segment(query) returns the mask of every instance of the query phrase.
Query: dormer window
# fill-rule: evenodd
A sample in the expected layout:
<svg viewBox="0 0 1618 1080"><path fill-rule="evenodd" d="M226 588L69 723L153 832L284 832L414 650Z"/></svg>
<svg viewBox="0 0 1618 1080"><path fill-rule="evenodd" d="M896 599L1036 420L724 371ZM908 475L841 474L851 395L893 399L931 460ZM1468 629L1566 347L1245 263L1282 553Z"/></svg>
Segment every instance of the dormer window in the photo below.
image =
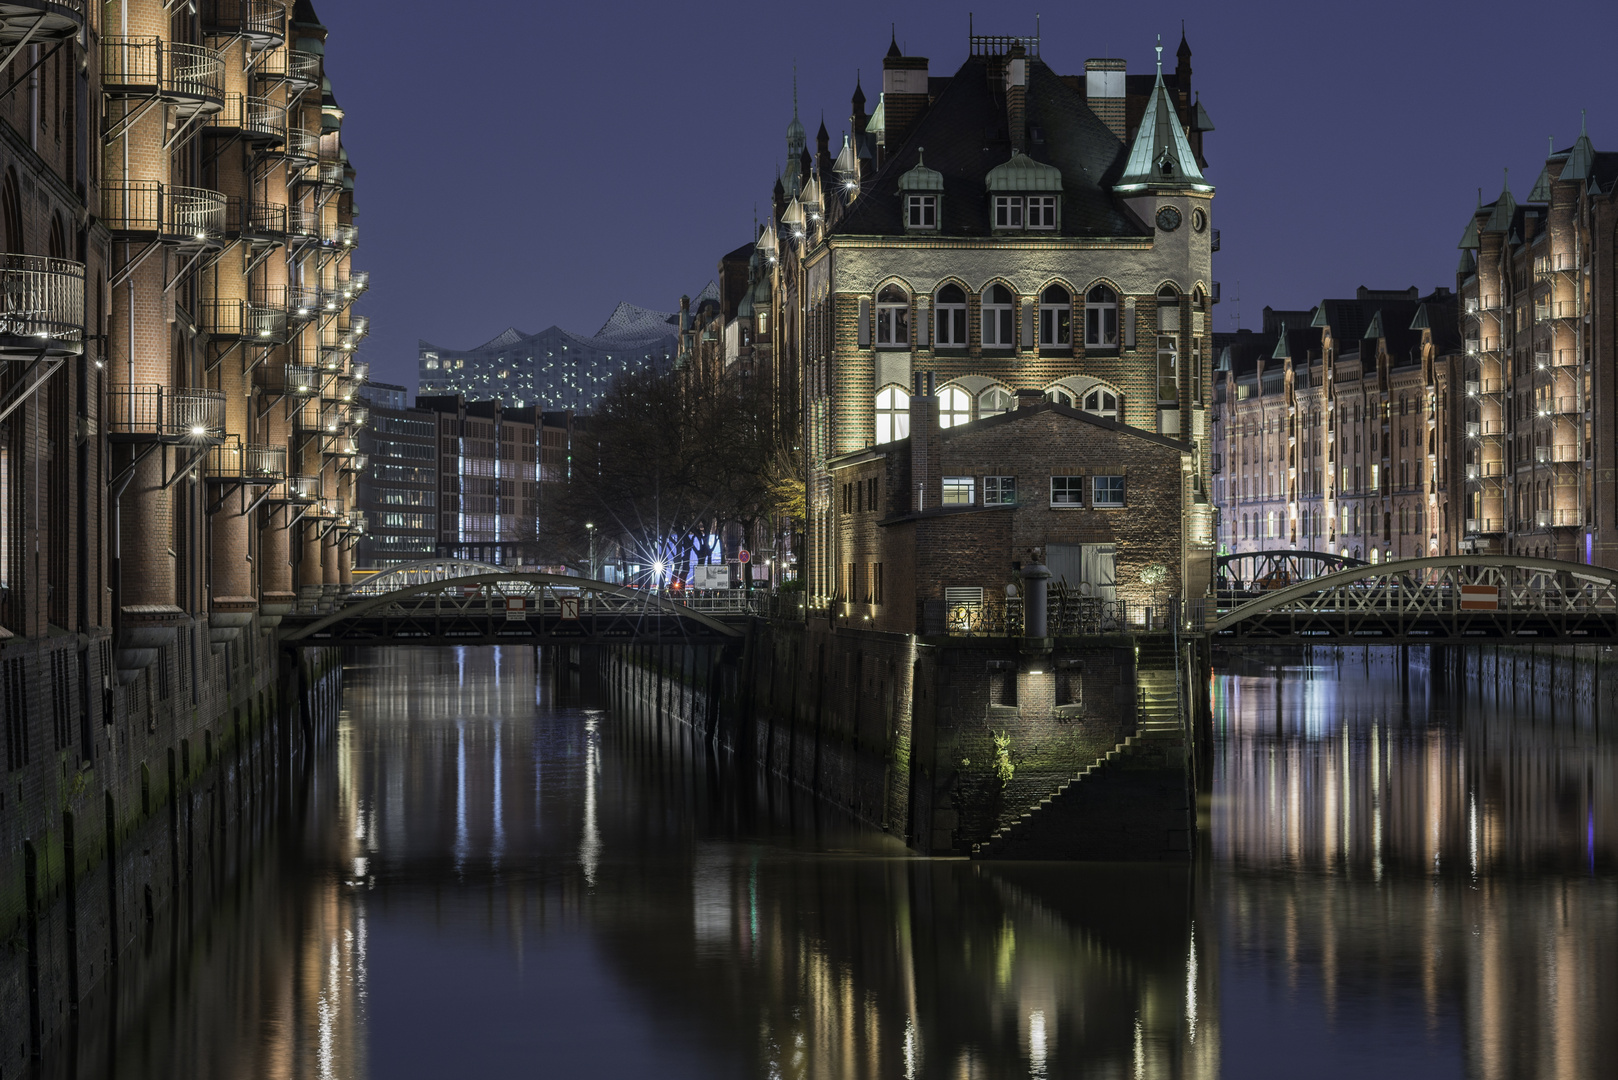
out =
<svg viewBox="0 0 1618 1080"><path fill-rule="evenodd" d="M937 228L937 197L933 195L925 195L911 194L906 197L906 222L908 229L933 230Z"/></svg>
<svg viewBox="0 0 1618 1080"><path fill-rule="evenodd" d="M1028 196L1026 215L1028 229L1052 230L1056 228L1056 196Z"/></svg>
<svg viewBox="0 0 1618 1080"><path fill-rule="evenodd" d="M1024 229L1024 200L1022 196L995 196L995 229Z"/></svg>

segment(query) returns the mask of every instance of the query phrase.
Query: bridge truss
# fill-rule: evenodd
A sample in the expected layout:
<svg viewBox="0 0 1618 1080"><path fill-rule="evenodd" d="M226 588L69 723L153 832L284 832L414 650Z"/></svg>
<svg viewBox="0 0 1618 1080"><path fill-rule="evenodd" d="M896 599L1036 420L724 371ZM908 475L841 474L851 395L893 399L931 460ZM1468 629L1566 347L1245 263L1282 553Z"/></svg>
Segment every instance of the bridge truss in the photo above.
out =
<svg viewBox="0 0 1618 1080"><path fill-rule="evenodd" d="M283 645L328 646L636 643L640 644L723 643L740 638L742 630L717 618L654 593L576 577L499 570L472 574L455 573L371 595L353 596L344 606L323 615L286 615L280 625L279 639Z"/></svg>
<svg viewBox="0 0 1618 1080"><path fill-rule="evenodd" d="M1250 599L1268 591L1301 583L1335 571L1369 564L1357 559L1329 552L1306 550L1266 550L1228 554L1216 559L1215 584L1217 596L1228 599Z"/></svg>
<svg viewBox="0 0 1618 1080"><path fill-rule="evenodd" d="M1472 555L1407 559L1375 566L1355 566L1262 594L1224 609L1208 629L1215 642L1251 645L1286 644L1474 644L1488 641L1517 643L1606 644L1618 640L1618 570L1528 557Z"/></svg>

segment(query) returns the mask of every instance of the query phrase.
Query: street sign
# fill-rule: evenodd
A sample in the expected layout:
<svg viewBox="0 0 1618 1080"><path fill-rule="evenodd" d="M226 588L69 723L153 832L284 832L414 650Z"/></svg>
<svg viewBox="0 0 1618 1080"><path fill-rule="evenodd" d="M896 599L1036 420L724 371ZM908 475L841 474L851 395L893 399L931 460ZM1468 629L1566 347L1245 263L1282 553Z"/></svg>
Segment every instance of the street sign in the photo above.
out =
<svg viewBox="0 0 1618 1080"><path fill-rule="evenodd" d="M524 621L526 617L526 611L527 597L506 597L506 621Z"/></svg>
<svg viewBox="0 0 1618 1080"><path fill-rule="evenodd" d="M1471 584L1461 584L1460 589L1460 609L1464 611L1499 611L1499 587L1493 585Z"/></svg>
<svg viewBox="0 0 1618 1080"><path fill-rule="evenodd" d="M738 558L741 564L745 564L750 563L750 552L744 548L740 550Z"/></svg>
<svg viewBox="0 0 1618 1080"><path fill-rule="evenodd" d="M577 621L580 617L580 598L575 596L560 597L560 616L561 620Z"/></svg>

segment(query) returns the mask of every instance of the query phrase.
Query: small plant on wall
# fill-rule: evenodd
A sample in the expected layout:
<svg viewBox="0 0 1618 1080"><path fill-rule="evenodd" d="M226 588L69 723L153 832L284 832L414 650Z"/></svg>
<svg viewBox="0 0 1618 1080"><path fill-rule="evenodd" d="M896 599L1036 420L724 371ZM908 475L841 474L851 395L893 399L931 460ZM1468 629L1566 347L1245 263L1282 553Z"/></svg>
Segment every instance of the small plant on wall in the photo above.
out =
<svg viewBox="0 0 1618 1080"><path fill-rule="evenodd" d="M1168 577L1168 571L1165 565L1157 562L1142 569L1139 575L1139 582L1151 590L1153 606L1155 608L1159 607L1158 598L1159 590Z"/></svg>
<svg viewBox="0 0 1618 1080"><path fill-rule="evenodd" d="M992 734L994 748L993 769L1003 786L1009 783L1015 773L1015 766L1010 757L1010 749L1011 737L1008 731L1003 731L997 734Z"/></svg>

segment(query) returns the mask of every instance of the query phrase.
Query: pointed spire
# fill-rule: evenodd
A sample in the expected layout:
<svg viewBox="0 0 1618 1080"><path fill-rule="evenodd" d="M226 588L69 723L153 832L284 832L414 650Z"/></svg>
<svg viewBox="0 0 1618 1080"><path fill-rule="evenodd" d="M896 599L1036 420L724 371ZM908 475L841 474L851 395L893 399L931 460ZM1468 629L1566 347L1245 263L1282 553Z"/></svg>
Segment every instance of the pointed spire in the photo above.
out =
<svg viewBox="0 0 1618 1080"><path fill-rule="evenodd" d="M1496 201L1492 212L1481 230L1485 233L1502 232L1510 232L1513 226L1517 205L1509 187L1509 169L1507 169L1501 195Z"/></svg>
<svg viewBox="0 0 1618 1080"><path fill-rule="evenodd" d="M806 133L799 117L797 68L794 63L793 80L793 115L787 131L788 156L790 161L798 156L799 151L803 149L806 143Z"/></svg>
<svg viewBox="0 0 1618 1080"><path fill-rule="evenodd" d="M897 43L896 36L896 23L890 24L891 30L891 36L890 47L885 55L885 59L899 58L904 56Z"/></svg>
<svg viewBox="0 0 1618 1080"><path fill-rule="evenodd" d="M1164 186L1183 188L1189 186L1204 191L1212 190L1203 176L1177 113L1175 103L1164 82L1161 59L1162 48L1160 35L1157 46L1157 73L1129 154L1125 170L1114 190L1122 192Z"/></svg>
<svg viewBox="0 0 1618 1080"><path fill-rule="evenodd" d="M1186 37L1185 22L1182 18L1182 38L1177 53L1177 57L1183 64L1188 63L1191 56L1191 50Z"/></svg>
<svg viewBox="0 0 1618 1080"><path fill-rule="evenodd" d="M1581 109L1581 133L1570 152L1559 178L1564 181L1588 181L1592 178L1594 161L1594 150L1593 145L1587 134L1587 114Z"/></svg>

